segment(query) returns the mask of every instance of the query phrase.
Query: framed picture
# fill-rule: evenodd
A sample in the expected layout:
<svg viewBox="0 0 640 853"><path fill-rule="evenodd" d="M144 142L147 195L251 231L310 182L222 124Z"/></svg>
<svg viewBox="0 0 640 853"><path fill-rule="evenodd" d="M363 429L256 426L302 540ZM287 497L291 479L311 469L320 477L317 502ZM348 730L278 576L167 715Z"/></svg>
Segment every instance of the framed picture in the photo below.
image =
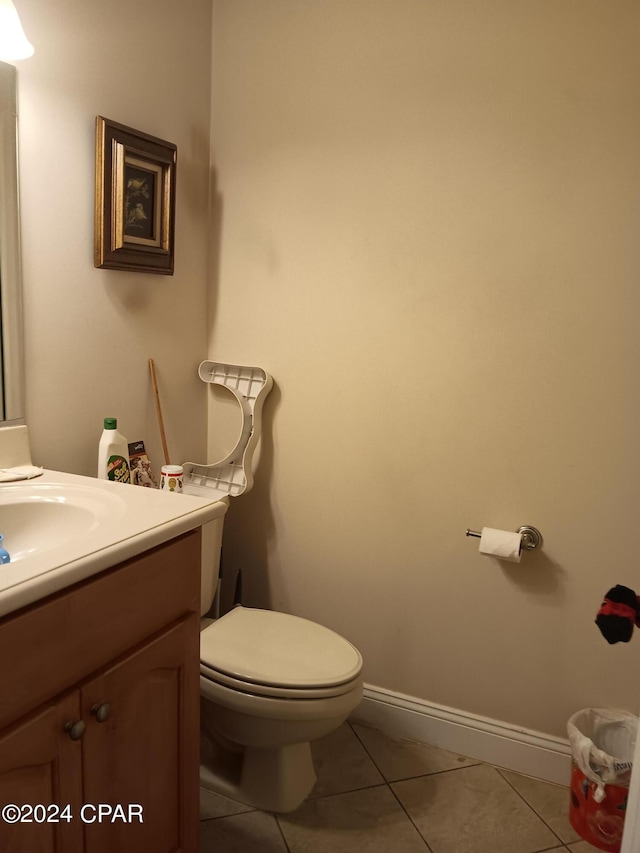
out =
<svg viewBox="0 0 640 853"><path fill-rule="evenodd" d="M94 262L96 267L172 275L174 270L175 181L177 153L176 145L98 116L96 120L96 181Z"/></svg>

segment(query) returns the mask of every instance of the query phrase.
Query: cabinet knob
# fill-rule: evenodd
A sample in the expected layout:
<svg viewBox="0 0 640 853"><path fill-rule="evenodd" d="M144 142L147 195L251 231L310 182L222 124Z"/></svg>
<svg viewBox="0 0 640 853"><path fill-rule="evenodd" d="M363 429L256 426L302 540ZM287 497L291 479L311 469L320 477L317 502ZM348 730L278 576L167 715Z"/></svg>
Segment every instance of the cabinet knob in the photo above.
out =
<svg viewBox="0 0 640 853"><path fill-rule="evenodd" d="M77 721L68 721L64 727L64 731L69 734L70 738L75 741L80 740L84 735L86 728L85 721L79 720Z"/></svg>
<svg viewBox="0 0 640 853"><path fill-rule="evenodd" d="M91 708L91 712L95 717L97 721L101 723L106 721L110 716L111 712L111 708L110 704L105 702L106 703L94 704Z"/></svg>

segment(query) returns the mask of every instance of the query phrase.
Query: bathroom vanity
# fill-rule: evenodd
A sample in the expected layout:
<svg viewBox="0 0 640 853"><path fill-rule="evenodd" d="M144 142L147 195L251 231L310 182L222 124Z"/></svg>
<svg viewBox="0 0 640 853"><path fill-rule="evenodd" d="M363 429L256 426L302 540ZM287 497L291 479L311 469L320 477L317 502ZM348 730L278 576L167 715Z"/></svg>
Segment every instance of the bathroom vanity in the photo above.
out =
<svg viewBox="0 0 640 853"><path fill-rule="evenodd" d="M15 804L22 809L22 817L34 822L0 823L0 848L9 851L60 851L96 853L111 851L196 851L198 842L200 533L195 530L4 619L0 624L0 669L3 685L0 703L0 805ZM109 815L99 804L123 807ZM30 810L38 804L57 808ZM41 823L44 816L59 822Z"/></svg>
<svg viewBox="0 0 640 853"><path fill-rule="evenodd" d="M23 581L0 591L0 679L0 807L14 806L0 818L0 849L12 853L130 853L194 853L198 850L199 738L199 651L201 524L225 513L227 506L195 498L137 494L151 491L123 485L115 495L153 506L146 514L138 509L139 534L130 535L126 513L110 534L95 532L86 542L120 534L120 541L56 567L60 554L49 557L51 568L34 575L28 565L42 566L37 554L11 564L11 572L23 572ZM95 488L92 480L56 475L59 488ZM149 527L156 513L169 512L180 516ZM2 511L6 486L0 487L0 521L11 517ZM98 484L97 489L108 491L113 484Z"/></svg>

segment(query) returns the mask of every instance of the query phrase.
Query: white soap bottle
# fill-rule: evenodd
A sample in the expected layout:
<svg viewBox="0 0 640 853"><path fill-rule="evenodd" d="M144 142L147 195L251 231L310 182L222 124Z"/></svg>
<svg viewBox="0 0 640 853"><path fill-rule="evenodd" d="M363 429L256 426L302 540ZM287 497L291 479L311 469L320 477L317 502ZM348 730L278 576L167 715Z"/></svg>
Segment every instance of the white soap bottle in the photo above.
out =
<svg viewBox="0 0 640 853"><path fill-rule="evenodd" d="M124 483L130 483L130 465L127 440L117 429L117 418L104 418L104 429L99 443L98 460L98 478Z"/></svg>

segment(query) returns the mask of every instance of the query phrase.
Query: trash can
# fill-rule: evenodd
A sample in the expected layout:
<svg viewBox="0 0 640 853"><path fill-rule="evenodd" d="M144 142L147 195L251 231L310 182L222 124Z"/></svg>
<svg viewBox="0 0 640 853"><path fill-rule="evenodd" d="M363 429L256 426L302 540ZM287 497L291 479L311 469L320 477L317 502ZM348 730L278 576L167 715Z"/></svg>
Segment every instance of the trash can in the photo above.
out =
<svg viewBox="0 0 640 853"><path fill-rule="evenodd" d="M572 754L572 766L570 792L570 822L576 832L587 842L597 848L612 853L620 852L638 724L638 716L625 711L595 708L581 710L570 718L567 725Z"/></svg>

